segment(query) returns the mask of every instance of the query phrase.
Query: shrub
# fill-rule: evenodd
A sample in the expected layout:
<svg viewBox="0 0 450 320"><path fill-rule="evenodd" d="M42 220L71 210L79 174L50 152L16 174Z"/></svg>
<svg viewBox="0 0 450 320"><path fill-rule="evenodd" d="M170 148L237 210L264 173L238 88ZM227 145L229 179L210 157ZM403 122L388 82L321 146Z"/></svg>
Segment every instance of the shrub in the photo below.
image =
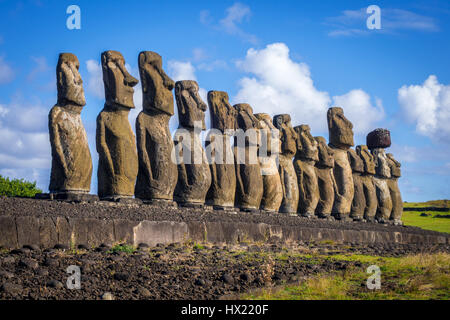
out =
<svg viewBox="0 0 450 320"><path fill-rule="evenodd" d="M0 196L17 197L34 197L36 193L42 193L42 191L36 187L36 182L29 182L22 179L15 179L11 180L7 177L0 176Z"/></svg>

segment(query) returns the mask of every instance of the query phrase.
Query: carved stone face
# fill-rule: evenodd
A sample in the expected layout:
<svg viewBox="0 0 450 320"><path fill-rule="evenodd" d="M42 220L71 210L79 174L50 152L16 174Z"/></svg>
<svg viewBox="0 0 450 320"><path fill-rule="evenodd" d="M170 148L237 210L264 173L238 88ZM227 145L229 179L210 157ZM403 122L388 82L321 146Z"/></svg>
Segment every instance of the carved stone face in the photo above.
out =
<svg viewBox="0 0 450 320"><path fill-rule="evenodd" d="M250 130L254 130L254 134L247 135L245 139L246 141L246 145L250 144L251 145L259 144L259 138L260 140L258 126L259 121L253 114L253 110L249 104L241 103L242 104L237 104L233 106L237 112L236 123L237 129L241 129L247 134L249 134Z"/></svg>
<svg viewBox="0 0 450 320"><path fill-rule="evenodd" d="M333 149L328 146L325 138L320 136L314 137L318 144L318 155L319 161L315 164L322 167L333 168L334 166L334 160L333 156L334 152Z"/></svg>
<svg viewBox="0 0 450 320"><path fill-rule="evenodd" d="M58 104L62 106L68 104L75 104L79 106L83 106L86 104L84 92L83 87L83 82L79 73L79 62L76 56L70 53L60 53L57 68L57 80L58 100Z"/></svg>
<svg viewBox="0 0 450 320"><path fill-rule="evenodd" d="M276 128L280 130L280 134L282 145L281 149L281 153L287 156L292 156L296 153L297 149L296 143L297 135L291 124L291 118L289 114L282 114L274 116L273 123Z"/></svg>
<svg viewBox="0 0 450 320"><path fill-rule="evenodd" d="M363 173L364 171L364 165L363 161L356 151L352 149L350 149L347 151L350 164L351 167L353 172L359 173Z"/></svg>
<svg viewBox="0 0 450 320"><path fill-rule="evenodd" d="M236 119L237 113L236 109L231 106L229 102L229 98L227 93L222 91L208 91L208 103L211 116L212 127L219 130L223 132L227 129L231 129L232 130L236 129Z"/></svg>
<svg viewBox="0 0 450 320"><path fill-rule="evenodd" d="M297 151L296 155L299 159L311 161L319 161L318 154L318 146L317 142L313 137L310 132L310 126L306 125L295 126L294 130L296 131L298 137L297 142Z"/></svg>
<svg viewBox="0 0 450 320"><path fill-rule="evenodd" d="M364 166L364 172L367 174L374 175L375 173L375 164L373 155L369 152L368 147L365 145L358 145L356 148L356 153L359 155L363 162Z"/></svg>
<svg viewBox="0 0 450 320"><path fill-rule="evenodd" d="M198 92L199 88L197 82L190 80L176 82L175 87L175 95L178 109L180 125L186 128L193 128L196 122L202 122L202 129L205 130L206 129L205 122L205 117L204 113L207 109L207 105L201 98Z"/></svg>
<svg viewBox="0 0 450 320"><path fill-rule="evenodd" d="M173 90L175 84L173 80L166 74L162 68L162 59L160 55L151 51L144 51L139 54L139 69L141 80L143 96L143 109L146 111L162 111L172 116L174 113L174 107L172 90Z"/></svg>
<svg viewBox="0 0 450 320"><path fill-rule="evenodd" d="M353 132L352 130L353 126L352 124L344 115L343 109L339 107L328 108L327 117L329 133L329 140L331 146L345 150L349 148L354 145Z"/></svg>
<svg viewBox="0 0 450 320"><path fill-rule="evenodd" d="M121 53L114 51L107 51L102 53L101 57L102 63L104 87L105 87L106 104L110 106L119 106L127 108L134 108L133 95L134 91L133 87L138 83L138 80L129 74L125 67L125 61Z"/></svg>
<svg viewBox="0 0 450 320"><path fill-rule="evenodd" d="M380 177L386 178L390 178L391 176L391 171L385 151L383 148L376 148L371 150L371 152L374 157L374 159L376 167L376 175Z"/></svg>
<svg viewBox="0 0 450 320"><path fill-rule="evenodd" d="M268 153L279 153L281 149L281 145L280 134L279 130L273 125L273 121L269 114L263 113L258 113L253 115L259 120L258 125L262 139L265 137L266 141L261 141L262 145L266 143ZM274 137L278 137L278 143L274 142ZM265 132L265 134L262 133ZM277 148L275 149L272 148Z"/></svg>
<svg viewBox="0 0 450 320"><path fill-rule="evenodd" d="M391 170L391 176L395 178L401 177L401 168L400 170L401 164L394 158L392 153L387 153L387 158L389 166Z"/></svg>

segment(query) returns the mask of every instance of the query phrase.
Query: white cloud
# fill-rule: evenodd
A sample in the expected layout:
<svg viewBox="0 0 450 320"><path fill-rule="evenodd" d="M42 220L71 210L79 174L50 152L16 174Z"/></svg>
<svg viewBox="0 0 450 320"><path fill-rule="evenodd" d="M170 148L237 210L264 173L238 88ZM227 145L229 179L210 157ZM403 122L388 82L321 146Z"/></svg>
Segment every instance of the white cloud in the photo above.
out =
<svg viewBox="0 0 450 320"><path fill-rule="evenodd" d="M398 91L398 100L405 118L416 125L416 131L420 134L441 141L450 142L450 85L444 85L439 83L436 75L430 75L422 85L404 85Z"/></svg>
<svg viewBox="0 0 450 320"><path fill-rule="evenodd" d="M14 78L15 74L12 68L4 59L4 57L0 56L0 84L8 83L11 82Z"/></svg>
<svg viewBox="0 0 450 320"><path fill-rule="evenodd" d="M100 64L95 60L86 60L86 65L89 76L87 82L85 86L86 91L91 94L100 99L104 99L104 89L102 69Z"/></svg>
<svg viewBox="0 0 450 320"><path fill-rule="evenodd" d="M197 65L199 66L197 66L199 70L210 72L220 69L226 69L228 68L228 64L223 60L218 60L220 59L209 62L204 62Z"/></svg>
<svg viewBox="0 0 450 320"><path fill-rule="evenodd" d="M169 60L171 61L168 61L168 68L170 77L175 81L188 80L197 80L195 74L195 68L192 64L192 63L188 61L186 62L173 60Z"/></svg>

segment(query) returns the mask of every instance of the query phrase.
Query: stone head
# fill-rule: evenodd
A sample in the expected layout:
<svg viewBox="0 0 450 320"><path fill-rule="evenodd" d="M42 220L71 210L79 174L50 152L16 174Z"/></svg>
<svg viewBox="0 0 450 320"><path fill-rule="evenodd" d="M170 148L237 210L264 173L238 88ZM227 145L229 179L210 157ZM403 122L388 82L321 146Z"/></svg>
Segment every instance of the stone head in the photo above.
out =
<svg viewBox="0 0 450 320"><path fill-rule="evenodd" d="M141 51L138 60L143 97L143 109L146 111L160 111L172 116L174 113L174 104L172 91L175 85L174 81L165 73L162 67L162 58L158 53L150 51Z"/></svg>
<svg viewBox="0 0 450 320"><path fill-rule="evenodd" d="M375 164L373 155L370 152L367 146L365 145L360 145L356 146L356 153L359 155L363 162L364 166L364 172L367 174L373 175L376 173L375 170Z"/></svg>
<svg viewBox="0 0 450 320"><path fill-rule="evenodd" d="M387 157L389 166L391 170L391 176L396 178L401 177L401 168L400 170L401 165L394 157L392 153L387 153Z"/></svg>
<svg viewBox="0 0 450 320"><path fill-rule="evenodd" d="M344 116L344 112L342 108L338 107L333 107L328 109L327 115L327 119L329 132L329 142L331 146L341 149L346 150L354 145L353 130L353 126L351 122Z"/></svg>
<svg viewBox="0 0 450 320"><path fill-rule="evenodd" d="M318 155L319 161L315 164L318 166L325 168L333 168L334 166L334 160L333 156L334 152L333 149L328 146L325 138L321 136L316 136L318 137L314 137L314 138L318 144Z"/></svg>
<svg viewBox="0 0 450 320"><path fill-rule="evenodd" d="M204 113L207 109L207 105L201 98L199 94L199 87L196 81L190 80L185 80L183 81L177 81L175 84L175 94L178 110L180 126L187 128L194 128L197 122L201 122L201 129L204 130L206 129L205 122L205 117Z"/></svg>
<svg viewBox="0 0 450 320"><path fill-rule="evenodd" d="M79 72L79 62L77 58L74 54L70 53L60 53L57 66L57 80L58 102L59 105L62 106L69 104L74 104L81 107L86 104L84 92L83 87L83 82Z"/></svg>
<svg viewBox="0 0 450 320"><path fill-rule="evenodd" d="M101 54L104 87L105 89L106 104L110 106L118 106L128 108L134 108L133 95L134 91L133 87L136 86L139 81L137 79L130 75L125 66L125 61L121 53L116 51L106 51Z"/></svg>
<svg viewBox="0 0 450 320"><path fill-rule="evenodd" d="M258 126L260 130L261 135L262 139L264 136L266 141L261 141L262 145L266 144L268 153L279 153L281 149L281 143L279 130L273 125L273 121L270 115L265 113L258 113L254 116L259 120ZM277 139L276 142L272 139Z"/></svg>
<svg viewBox="0 0 450 320"><path fill-rule="evenodd" d="M297 150L296 142L297 140L297 134L292 127L291 122L291 118L289 114L282 114L278 115L275 115L273 119L273 123L276 128L280 130L280 134L282 146L281 149L281 153L287 156L294 156Z"/></svg>
<svg viewBox="0 0 450 320"><path fill-rule="evenodd" d="M258 119L254 116L252 107L248 104L244 103L240 103L233 106L237 113L236 119L236 123L237 129L243 130L246 135L245 137L246 145L253 145L258 144L260 138L259 133L259 123ZM235 143L239 140L238 137L235 137ZM254 134L251 133L254 132Z"/></svg>
<svg viewBox="0 0 450 320"><path fill-rule="evenodd" d="M390 178L391 176L391 170L389 166L388 160L384 148L376 148L371 150L371 152L374 158L376 175L380 177L386 178Z"/></svg>
<svg viewBox="0 0 450 320"><path fill-rule="evenodd" d="M303 160L314 161L319 161L318 154L318 144L311 134L309 125L300 125L300 126L293 127L297 134L298 139L297 140L297 148L296 157Z"/></svg>
<svg viewBox="0 0 450 320"><path fill-rule="evenodd" d="M352 168L352 172L360 173L364 173L364 163L362 159L356 151L350 148L351 149L348 149L347 153L351 168Z"/></svg>
<svg viewBox="0 0 450 320"><path fill-rule="evenodd" d="M224 133L226 129L232 130L236 129L236 119L237 113L236 109L231 106L229 102L229 98L227 93L222 91L209 91L207 96L210 113L211 117L212 127L219 130Z"/></svg>

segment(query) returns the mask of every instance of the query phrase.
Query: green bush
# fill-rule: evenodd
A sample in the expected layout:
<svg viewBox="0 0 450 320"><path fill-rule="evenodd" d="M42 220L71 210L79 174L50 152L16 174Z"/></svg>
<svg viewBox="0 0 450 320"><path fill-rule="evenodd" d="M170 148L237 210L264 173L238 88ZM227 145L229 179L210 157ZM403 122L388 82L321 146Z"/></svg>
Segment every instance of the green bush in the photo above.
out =
<svg viewBox="0 0 450 320"><path fill-rule="evenodd" d="M29 182L22 179L16 179L10 180L7 176L6 178L0 175L0 196L16 197L14 196L21 197L34 197L36 193L42 193L42 191L36 187L36 182Z"/></svg>

